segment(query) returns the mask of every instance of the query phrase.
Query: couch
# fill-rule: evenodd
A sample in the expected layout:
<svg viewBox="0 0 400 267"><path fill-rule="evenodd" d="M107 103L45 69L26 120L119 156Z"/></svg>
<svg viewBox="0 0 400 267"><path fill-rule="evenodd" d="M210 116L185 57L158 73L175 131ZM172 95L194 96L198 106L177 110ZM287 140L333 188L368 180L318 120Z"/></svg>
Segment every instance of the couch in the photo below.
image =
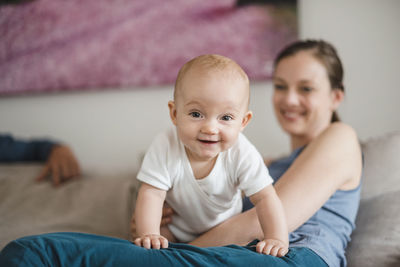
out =
<svg viewBox="0 0 400 267"><path fill-rule="evenodd" d="M356 228L352 235L352 239L347 250L348 267L400 267L400 132L396 132L371 139L361 144L364 156L364 163L361 200L359 210L356 221Z"/></svg>
<svg viewBox="0 0 400 267"><path fill-rule="evenodd" d="M93 177L86 175L80 179L54 189L50 183L34 183L34 178L40 171L42 166L37 164L9 164L0 166L0 250L4 247L8 242L21 236L51 232L70 231L91 233L129 239L130 235L129 224L131 214L134 208L138 183L133 177ZM357 227L347 250L348 267L389 267L400 266L400 131L367 140L362 145L364 156L363 185L359 212L356 223Z"/></svg>

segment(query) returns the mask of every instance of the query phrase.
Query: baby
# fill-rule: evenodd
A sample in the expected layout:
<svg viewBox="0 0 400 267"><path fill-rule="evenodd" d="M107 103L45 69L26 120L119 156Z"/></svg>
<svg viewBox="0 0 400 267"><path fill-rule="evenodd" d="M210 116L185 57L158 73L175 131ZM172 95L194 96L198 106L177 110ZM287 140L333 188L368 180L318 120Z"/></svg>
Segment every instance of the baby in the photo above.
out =
<svg viewBox="0 0 400 267"><path fill-rule="evenodd" d="M175 127L157 136L147 152L137 178L142 182L137 199L135 213L137 236L134 243L139 246L158 249L168 247L168 240L172 242L190 242L204 232L236 214L240 213L242 209L241 191L248 196L255 206L265 238L257 244L257 252L284 256L288 250L288 237L287 226L282 206L273 187L271 178L260 154L241 132L252 118L252 112L248 110L249 100L249 79L240 66L231 59L218 55L202 55L186 63L180 70L175 84L174 101L169 101L168 105L171 119ZM176 211L171 224L160 229L160 224L164 200Z"/></svg>

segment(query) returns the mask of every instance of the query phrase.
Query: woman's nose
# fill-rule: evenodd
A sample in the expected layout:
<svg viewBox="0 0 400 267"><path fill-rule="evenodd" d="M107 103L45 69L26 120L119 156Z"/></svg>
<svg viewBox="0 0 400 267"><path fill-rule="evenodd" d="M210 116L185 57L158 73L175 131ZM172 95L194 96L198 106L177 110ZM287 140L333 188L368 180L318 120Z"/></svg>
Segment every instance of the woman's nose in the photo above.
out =
<svg viewBox="0 0 400 267"><path fill-rule="evenodd" d="M289 106L294 106L299 104L299 98L298 94L294 91L292 90L288 90L285 95L284 97L285 103Z"/></svg>

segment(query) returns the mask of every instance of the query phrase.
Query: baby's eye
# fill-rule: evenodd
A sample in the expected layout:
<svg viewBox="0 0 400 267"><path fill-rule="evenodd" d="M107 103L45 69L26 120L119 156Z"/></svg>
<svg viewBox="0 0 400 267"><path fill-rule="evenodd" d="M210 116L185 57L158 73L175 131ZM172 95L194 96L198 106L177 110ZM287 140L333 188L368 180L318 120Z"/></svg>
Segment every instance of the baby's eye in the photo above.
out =
<svg viewBox="0 0 400 267"><path fill-rule="evenodd" d="M234 118L230 115L225 115L220 118L225 121L229 121L233 119Z"/></svg>
<svg viewBox="0 0 400 267"><path fill-rule="evenodd" d="M189 115L194 118L201 118L201 114L199 112L193 111L195 112L190 112Z"/></svg>

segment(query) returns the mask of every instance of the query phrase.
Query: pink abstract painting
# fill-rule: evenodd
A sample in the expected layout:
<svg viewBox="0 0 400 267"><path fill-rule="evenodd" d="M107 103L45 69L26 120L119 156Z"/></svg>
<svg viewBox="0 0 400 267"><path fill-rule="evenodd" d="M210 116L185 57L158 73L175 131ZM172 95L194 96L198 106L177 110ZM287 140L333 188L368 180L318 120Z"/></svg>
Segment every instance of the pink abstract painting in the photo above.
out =
<svg viewBox="0 0 400 267"><path fill-rule="evenodd" d="M186 61L201 54L212 53L224 55L237 61L248 74L252 81L266 80L270 78L272 61L277 52L286 44L297 39L296 10L295 5L283 8L268 4L264 4L237 6L233 0L98 0L36 0L18 4L0 4L0 95L28 94L66 91L126 88L131 89L173 84L179 69Z"/></svg>

